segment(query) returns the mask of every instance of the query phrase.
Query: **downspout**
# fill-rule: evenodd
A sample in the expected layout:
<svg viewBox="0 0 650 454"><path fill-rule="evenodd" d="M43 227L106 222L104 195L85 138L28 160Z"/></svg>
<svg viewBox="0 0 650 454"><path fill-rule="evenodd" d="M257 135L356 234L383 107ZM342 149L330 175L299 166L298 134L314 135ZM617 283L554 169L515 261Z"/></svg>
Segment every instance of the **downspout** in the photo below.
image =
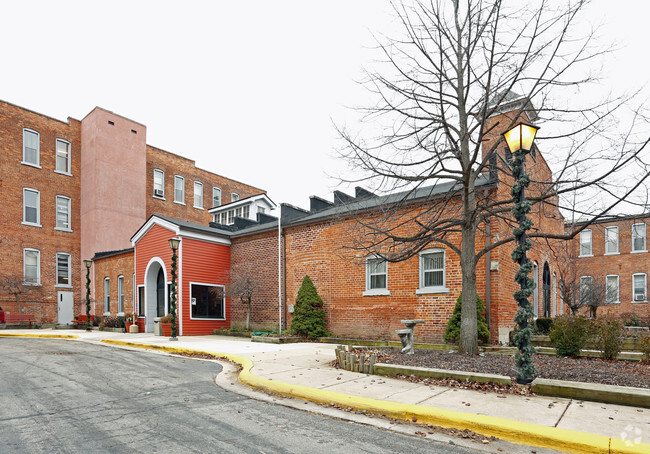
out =
<svg viewBox="0 0 650 454"><path fill-rule="evenodd" d="M491 311L491 251L488 249L486 256L486 318L489 332L491 325L490 315ZM486 248L490 248L491 242L491 229L489 219L486 223Z"/></svg>

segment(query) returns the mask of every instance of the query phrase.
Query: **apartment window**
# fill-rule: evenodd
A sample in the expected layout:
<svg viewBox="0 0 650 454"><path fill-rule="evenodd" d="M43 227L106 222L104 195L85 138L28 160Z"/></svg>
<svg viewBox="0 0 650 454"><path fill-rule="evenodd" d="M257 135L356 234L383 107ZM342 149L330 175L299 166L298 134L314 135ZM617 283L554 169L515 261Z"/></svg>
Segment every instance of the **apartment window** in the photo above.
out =
<svg viewBox="0 0 650 454"><path fill-rule="evenodd" d="M104 280L104 309L105 315L111 314L110 313L110 280L107 276Z"/></svg>
<svg viewBox="0 0 650 454"><path fill-rule="evenodd" d="M27 129L23 129L23 163L35 166L40 166L40 136L38 132L31 130Z"/></svg>
<svg viewBox="0 0 650 454"><path fill-rule="evenodd" d="M633 300L636 302L645 302L647 299L647 291L646 293L647 286L647 274L633 274L633 296L634 294Z"/></svg>
<svg viewBox="0 0 650 454"><path fill-rule="evenodd" d="M218 319L225 319L225 288L221 286L205 284L198 284L190 283L191 313L191 318Z"/></svg>
<svg viewBox="0 0 650 454"><path fill-rule="evenodd" d="M137 287L138 291L138 316L143 317L145 316L145 300L144 293L145 291L144 286L139 286Z"/></svg>
<svg viewBox="0 0 650 454"><path fill-rule="evenodd" d="M367 259L366 262L366 291L362 294L367 295L388 295L387 286L387 262L381 257L374 256Z"/></svg>
<svg viewBox="0 0 650 454"><path fill-rule="evenodd" d="M239 200L241 199L237 193L231 193L231 202L235 202Z"/></svg>
<svg viewBox="0 0 650 454"><path fill-rule="evenodd" d="M593 281L591 276L582 276L580 279L580 301L582 306L590 304L592 285L592 281Z"/></svg>
<svg viewBox="0 0 650 454"><path fill-rule="evenodd" d="M614 226L610 227L606 227L605 232L605 254L614 254L618 253L618 227Z"/></svg>
<svg viewBox="0 0 650 454"><path fill-rule="evenodd" d="M194 181L194 207L197 208L203 208L203 187L202 183Z"/></svg>
<svg viewBox="0 0 650 454"><path fill-rule="evenodd" d="M40 227L40 194L38 190L23 188L23 223Z"/></svg>
<svg viewBox="0 0 650 454"><path fill-rule="evenodd" d="M247 219L250 218L250 205L246 205L242 207L242 217Z"/></svg>
<svg viewBox="0 0 650 454"><path fill-rule="evenodd" d="M174 179L174 201L178 203L184 204L184 178L180 176L176 175Z"/></svg>
<svg viewBox="0 0 650 454"><path fill-rule="evenodd" d="M213 187L213 201L212 205L213 207L217 207L221 206L221 191L218 187Z"/></svg>
<svg viewBox="0 0 650 454"><path fill-rule="evenodd" d="M23 252L24 274L24 283L32 285L40 285L40 251L33 249L24 249Z"/></svg>
<svg viewBox="0 0 650 454"><path fill-rule="evenodd" d="M235 217L241 217L242 215L242 209L241 207L237 207L235 210Z"/></svg>
<svg viewBox="0 0 650 454"><path fill-rule="evenodd" d="M632 252L646 252L647 249L646 244L646 227L645 223L637 223L632 226Z"/></svg>
<svg viewBox="0 0 650 454"><path fill-rule="evenodd" d="M120 275L118 278L118 313L124 313L124 276Z"/></svg>
<svg viewBox="0 0 650 454"><path fill-rule="evenodd" d="M70 143L66 141L60 139L56 139L56 156L55 171L63 173L70 174Z"/></svg>
<svg viewBox="0 0 650 454"><path fill-rule="evenodd" d="M580 256L592 256L592 230L587 229L580 232Z"/></svg>
<svg viewBox="0 0 650 454"><path fill-rule="evenodd" d="M607 275L606 278L606 304L615 303L619 302L619 275Z"/></svg>
<svg viewBox="0 0 650 454"><path fill-rule="evenodd" d="M56 196L56 229L69 230L71 229L70 218L71 199L67 197L61 196Z"/></svg>
<svg viewBox="0 0 650 454"><path fill-rule="evenodd" d="M154 197L164 198L164 172L158 169L154 169L153 174L153 183Z"/></svg>
<svg viewBox="0 0 650 454"><path fill-rule="evenodd" d="M234 210L230 210L227 213L226 225L230 225L234 223Z"/></svg>
<svg viewBox="0 0 650 454"><path fill-rule="evenodd" d="M445 255L444 250L436 249L429 249L421 252L419 256L419 283L420 291L415 293L427 293L426 290L430 291L435 290L442 291L447 290L445 287Z"/></svg>
<svg viewBox="0 0 650 454"><path fill-rule="evenodd" d="M70 255L66 253L56 253L56 282L58 286L71 286L70 265Z"/></svg>

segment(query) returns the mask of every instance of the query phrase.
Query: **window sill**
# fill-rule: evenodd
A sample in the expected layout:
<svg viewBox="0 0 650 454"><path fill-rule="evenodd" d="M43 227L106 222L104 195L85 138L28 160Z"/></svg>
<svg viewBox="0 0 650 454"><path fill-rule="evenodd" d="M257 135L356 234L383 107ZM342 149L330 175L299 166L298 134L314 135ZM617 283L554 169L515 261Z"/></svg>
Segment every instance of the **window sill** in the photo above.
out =
<svg viewBox="0 0 650 454"><path fill-rule="evenodd" d="M23 281L23 285L28 286L36 287L40 287L41 285L41 283L40 282L36 283L32 282Z"/></svg>
<svg viewBox="0 0 650 454"><path fill-rule="evenodd" d="M190 320L205 320L220 321L224 321L227 319L225 318L217 318L199 317L192 317L191 315Z"/></svg>
<svg viewBox="0 0 650 454"><path fill-rule="evenodd" d="M163 195L163 197L162 197L154 195L152 196L154 199L163 200L161 201L166 201L166 200Z"/></svg>
<svg viewBox="0 0 650 454"><path fill-rule="evenodd" d="M174 203L181 205L187 205L183 202L181 202L174 200Z"/></svg>
<svg viewBox="0 0 650 454"><path fill-rule="evenodd" d="M632 254L637 253L646 253L648 252L647 248L646 250L632 250L631 252Z"/></svg>
<svg viewBox="0 0 650 454"><path fill-rule="evenodd" d="M648 300L647 299L643 301L634 301L634 300L630 303L635 304L641 304L648 303Z"/></svg>
<svg viewBox="0 0 650 454"><path fill-rule="evenodd" d="M38 164L31 163L23 161L21 161L21 164L24 165L40 169L42 169L42 167Z"/></svg>
<svg viewBox="0 0 650 454"><path fill-rule="evenodd" d="M55 227L54 230L58 231L67 232L73 232L73 230L68 228Z"/></svg>
<svg viewBox="0 0 650 454"><path fill-rule="evenodd" d="M111 316L111 313L109 312L105 312L104 311L103 316Z"/></svg>
<svg viewBox="0 0 650 454"><path fill-rule="evenodd" d="M73 287L72 285L66 284L55 284L54 288L61 288L72 289Z"/></svg>
<svg viewBox="0 0 650 454"><path fill-rule="evenodd" d="M124 315L124 313L122 310L120 313L119 311L116 315L116 316L121 317L125 316Z"/></svg>
<svg viewBox="0 0 650 454"><path fill-rule="evenodd" d="M605 305L610 305L619 304L622 302L619 300L615 300L617 301L607 302L606 301Z"/></svg>
<svg viewBox="0 0 650 454"><path fill-rule="evenodd" d="M606 256L619 255L620 255L620 252L610 252L608 253L603 254Z"/></svg>
<svg viewBox="0 0 650 454"><path fill-rule="evenodd" d="M41 228L42 228L42 226L41 224L37 224L28 222L22 222L21 224L23 225L36 227Z"/></svg>
<svg viewBox="0 0 650 454"><path fill-rule="evenodd" d="M390 292L386 289L371 289L364 291L361 296L390 296Z"/></svg>
<svg viewBox="0 0 650 454"><path fill-rule="evenodd" d="M73 175L69 172L62 171L58 170L54 170L54 172L58 174L72 177Z"/></svg>
<svg viewBox="0 0 650 454"><path fill-rule="evenodd" d="M193 208L201 210L205 210L203 209L205 208L197 206L193 206Z"/></svg>
<svg viewBox="0 0 650 454"><path fill-rule="evenodd" d="M416 295L433 294L449 294L450 292L449 288L441 287L425 287L423 288L419 288L415 290Z"/></svg>
<svg viewBox="0 0 650 454"><path fill-rule="evenodd" d="M593 254L588 254L590 255L579 255L578 258L584 258L593 257Z"/></svg>

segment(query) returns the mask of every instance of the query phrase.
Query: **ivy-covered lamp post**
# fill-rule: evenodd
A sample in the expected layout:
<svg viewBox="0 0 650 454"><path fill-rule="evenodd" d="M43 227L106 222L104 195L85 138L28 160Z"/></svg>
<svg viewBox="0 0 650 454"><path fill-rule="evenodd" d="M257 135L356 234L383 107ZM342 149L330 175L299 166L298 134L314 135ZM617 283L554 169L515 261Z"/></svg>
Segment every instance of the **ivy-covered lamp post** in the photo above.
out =
<svg viewBox="0 0 650 454"><path fill-rule="evenodd" d="M86 272L86 314L87 322L86 331L91 331L90 318L90 269L92 264L92 260L87 259L83 261L87 271Z"/></svg>
<svg viewBox="0 0 650 454"><path fill-rule="evenodd" d="M176 314L177 298L177 286L176 282L177 276L177 251L181 240L178 238L172 238L168 241L173 252L172 259L172 264L171 271L172 277L170 297L171 332L170 341L177 341L177 318Z"/></svg>
<svg viewBox="0 0 650 454"><path fill-rule="evenodd" d="M529 324L533 314L529 299L534 289L534 280L528 277L533 267L527 257L527 252L531 247L531 243L527 238L526 231L532 227L533 223L527 216L531 209L531 204L525 199L525 188L529 186L530 178L525 171L525 162L526 154L530 152L538 128L527 123L519 123L503 135L513 157L512 165L514 181L511 193L514 199L514 205L512 211L518 225L513 232L516 246L512 254L513 261L519 264L519 269L515 276L515 281L520 284L520 289L513 294L519 309L514 317L519 330L513 338L518 351L515 357L517 366L517 382L521 384L529 384L533 379L535 368L531 361L535 350L531 343L532 328Z"/></svg>

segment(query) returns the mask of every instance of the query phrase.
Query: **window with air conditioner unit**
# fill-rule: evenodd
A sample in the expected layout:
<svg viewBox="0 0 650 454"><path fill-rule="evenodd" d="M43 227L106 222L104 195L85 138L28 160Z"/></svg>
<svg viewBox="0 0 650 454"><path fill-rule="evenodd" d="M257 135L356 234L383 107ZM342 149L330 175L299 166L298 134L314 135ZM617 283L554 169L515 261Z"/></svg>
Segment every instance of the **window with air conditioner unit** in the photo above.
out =
<svg viewBox="0 0 650 454"><path fill-rule="evenodd" d="M639 273L633 275L633 298L634 302L642 302L646 301L647 297L647 275Z"/></svg>
<svg viewBox="0 0 650 454"><path fill-rule="evenodd" d="M164 198L164 172L158 169L154 169L153 174L153 193L154 197Z"/></svg>

